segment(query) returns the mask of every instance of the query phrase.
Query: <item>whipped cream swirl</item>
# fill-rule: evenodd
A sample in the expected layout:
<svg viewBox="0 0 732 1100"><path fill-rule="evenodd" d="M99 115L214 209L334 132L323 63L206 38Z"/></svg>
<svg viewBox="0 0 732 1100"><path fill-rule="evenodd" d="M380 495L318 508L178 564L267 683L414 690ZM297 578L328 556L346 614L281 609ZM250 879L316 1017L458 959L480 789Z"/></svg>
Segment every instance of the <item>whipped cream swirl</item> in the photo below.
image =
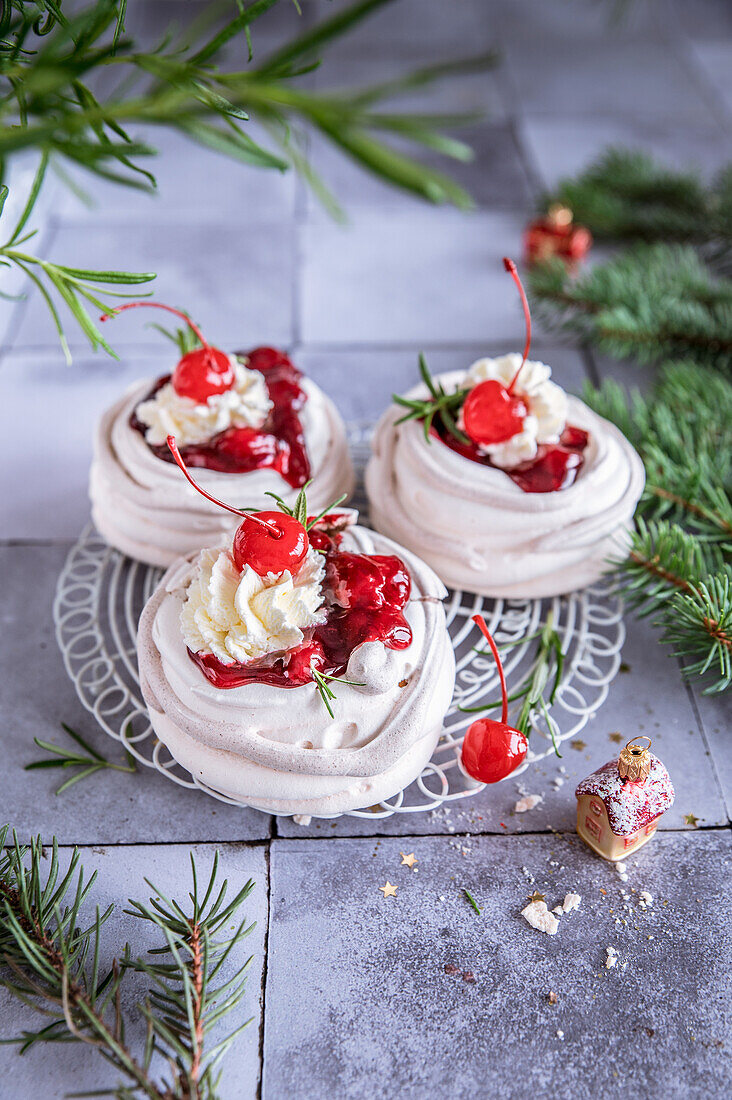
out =
<svg viewBox="0 0 732 1100"><path fill-rule="evenodd" d="M240 573L229 551L210 549L202 552L180 613L181 628L187 647L196 653L211 653L224 664L245 663L270 654L283 652L302 643L305 630L324 620L322 584L325 569L322 555L311 549L294 577L287 571L260 576L248 564Z"/></svg>
<svg viewBox="0 0 732 1100"><path fill-rule="evenodd" d="M261 372L247 368L230 357L235 376L234 384L229 390L210 396L205 404L177 393L171 381L162 386L153 396L136 407L137 418L146 426L145 439L149 445L163 445L168 435L174 435L180 447L205 442L213 436L231 427L243 427L260 428L272 407L264 377Z"/></svg>
<svg viewBox="0 0 732 1100"><path fill-rule="evenodd" d="M536 457L539 444L557 442L567 422L567 398L563 388L550 380L551 368L542 362L526 360L512 392L523 399L527 409L522 431L505 442L479 446L480 451L489 456L496 466L509 469ZM464 385L471 388L486 380L495 379L508 386L521 365L522 356L516 352L501 357L478 359L468 370Z"/></svg>

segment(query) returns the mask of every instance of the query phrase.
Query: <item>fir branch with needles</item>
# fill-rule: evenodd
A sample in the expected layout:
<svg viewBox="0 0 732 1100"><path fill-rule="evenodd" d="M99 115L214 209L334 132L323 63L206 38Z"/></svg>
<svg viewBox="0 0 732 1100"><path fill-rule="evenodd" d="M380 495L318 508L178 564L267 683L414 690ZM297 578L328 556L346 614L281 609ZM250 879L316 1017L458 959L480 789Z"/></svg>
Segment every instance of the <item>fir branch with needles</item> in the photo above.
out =
<svg viewBox="0 0 732 1100"><path fill-rule="evenodd" d="M619 581L631 606L640 614L651 616L662 629L662 637L682 661L687 677L699 680L708 694L725 691L732 683L732 603L730 553L732 546L732 383L689 362L665 364L651 393L645 397L635 390L629 395L615 382L609 379L598 389L587 385L583 397L599 414L616 423L642 455L648 480L638 508L637 521L628 556L616 564Z"/></svg>
<svg viewBox="0 0 732 1100"><path fill-rule="evenodd" d="M457 427L457 416L470 389L460 388L448 393L441 383L436 383L429 370L424 355L419 353L419 373L430 395L426 397L409 398L396 394L392 395L393 402L408 411L394 422L399 424L412 420L422 421L424 435L427 443L431 443L431 432L435 419L441 420L447 430L461 443L469 444L471 440Z"/></svg>
<svg viewBox="0 0 732 1100"><path fill-rule="evenodd" d="M713 277L692 246L657 244L635 246L575 278L558 258L536 265L528 274L534 314L549 327L577 335L615 359L633 358L642 363L654 363L666 359L685 359L732 374L732 280Z"/></svg>
<svg viewBox="0 0 732 1100"><path fill-rule="evenodd" d="M199 886L196 863L191 853L192 883L188 910L147 882L154 895L148 902L130 901L126 912L146 926L157 941L145 957L133 957L128 946L118 953L109 967L102 969L102 959L109 951L102 931L115 906L91 909L91 895L97 872L87 878L75 848L63 874L57 839L53 839L49 861L40 837L23 847L14 834L7 848L9 829L7 825L0 830L0 983L9 993L48 1019L44 1026L2 1041L17 1045L20 1054L39 1044L74 1041L90 1045L117 1073L123 1082L95 1093L125 1100L143 1096L151 1100L217 1100L221 1059L250 1020L238 1021L233 1030L212 1042L212 1031L242 1006L250 960L235 961L240 945L255 926L241 916L242 907L254 887L251 880L227 899L228 881L220 881L217 852L204 888ZM150 989L146 1000L128 1011L125 977L133 971L146 976ZM147 1023L147 1037L142 1050L134 1052L125 1040L126 1028L136 1013ZM165 1065L165 1076L159 1077L159 1067Z"/></svg>
<svg viewBox="0 0 732 1100"><path fill-rule="evenodd" d="M697 173L667 168L642 151L611 147L578 176L560 181L554 189L541 197L540 208L547 211L555 202L568 206L578 222L587 226L598 240L662 242L688 242L700 247L715 264L728 267L732 256L732 164L725 167L710 186L706 186Z"/></svg>
<svg viewBox="0 0 732 1100"><path fill-rule="evenodd" d="M80 748L74 750L34 737L34 743L50 755L46 757L32 762L25 766L26 771L51 768L80 769L61 784L55 793L59 795L76 783L101 771L107 769L125 773L133 773L137 770L135 760L130 752L126 751L127 764L123 764L110 761L90 745L84 738L65 723L61 723L63 729Z"/></svg>

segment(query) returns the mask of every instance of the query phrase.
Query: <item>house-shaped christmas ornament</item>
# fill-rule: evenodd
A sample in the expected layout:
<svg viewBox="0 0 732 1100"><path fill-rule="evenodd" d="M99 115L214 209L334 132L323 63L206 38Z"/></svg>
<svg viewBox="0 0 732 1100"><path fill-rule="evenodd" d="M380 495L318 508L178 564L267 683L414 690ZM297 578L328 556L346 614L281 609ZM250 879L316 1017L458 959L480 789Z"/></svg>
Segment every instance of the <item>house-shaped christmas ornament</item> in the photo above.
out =
<svg viewBox="0 0 732 1100"><path fill-rule="evenodd" d="M618 861L639 848L653 837L661 816L674 802L674 789L665 766L657 757L649 752L651 741L646 737L637 737L628 742L617 760L610 761L582 781L575 790L578 803L577 834L604 859ZM635 743L641 740L649 742L645 747Z"/></svg>

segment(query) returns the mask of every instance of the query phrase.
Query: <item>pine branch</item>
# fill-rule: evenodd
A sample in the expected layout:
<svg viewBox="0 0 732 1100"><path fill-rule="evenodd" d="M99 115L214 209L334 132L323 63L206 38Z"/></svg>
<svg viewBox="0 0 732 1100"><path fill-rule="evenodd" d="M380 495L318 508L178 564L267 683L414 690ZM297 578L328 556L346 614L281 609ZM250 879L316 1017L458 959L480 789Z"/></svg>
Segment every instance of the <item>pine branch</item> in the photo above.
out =
<svg viewBox="0 0 732 1100"><path fill-rule="evenodd" d="M582 397L597 412L616 424L637 449L646 467L647 485L638 510L645 518L678 522L709 540L726 542L732 533L732 501L729 490L732 473L732 385L720 376L702 371L689 362L664 365L652 392L646 399L636 389L628 397L622 387L613 380L606 380L598 390L587 383Z"/></svg>
<svg viewBox="0 0 732 1100"><path fill-rule="evenodd" d="M644 152L610 147L578 177L561 181L554 191L541 197L541 207L547 210L554 202L569 206L576 220L589 228L597 239L689 242L706 246L718 262L732 253L732 166L725 169L711 187L705 187L696 173L674 171L659 164Z"/></svg>
<svg viewBox="0 0 732 1100"><path fill-rule="evenodd" d="M374 110L376 103L458 72L486 70L496 62L495 54L432 66L383 85L364 89L316 93L297 86L297 79L319 64L316 54L390 0L360 0L321 22L254 67L252 60L252 28L279 0L237 1L237 12L232 18L229 3L215 4L179 36L171 31L154 50L141 49L127 33L126 0L97 0L65 17L60 3L16 1L0 5L0 171L14 154L34 148L41 155L40 168L21 219L0 253L0 266L16 266L45 300L67 359L71 360L61 314L67 308L93 347L114 354L96 327L88 306L98 313L111 312L97 285L141 284L154 278L153 273L100 272L54 264L18 247L33 235L20 236L36 202L48 161L66 162L106 180L147 191L156 190L155 175L145 166L156 154L155 147L130 135L131 126L166 127L242 163L276 171L298 171L332 212L339 213L337 204L302 152L308 130L316 129L369 172L428 201L470 207L470 196L448 177L383 140L381 134L393 135L419 152L425 148L462 161L472 155L467 146L443 135L441 130L470 120L464 117L399 114ZM108 75L118 75L117 88L101 99L89 87ZM253 138L247 128L253 118L274 138L274 149ZM237 43L244 45L246 68L222 68L222 62L237 54ZM8 191L4 186L0 190L0 212Z"/></svg>
<svg viewBox="0 0 732 1100"><path fill-rule="evenodd" d="M217 1065L248 1020L211 1045L210 1032L242 1002L249 959L230 976L223 975L232 953L254 927L238 915L254 884L250 881L227 902L227 882L219 883L217 854L203 896L199 891L195 861L191 855L193 885L189 912L157 891L148 904L131 900L129 914L154 926L166 946L152 948L147 958L132 959L128 947L104 975L99 969L104 947L100 931L115 907L99 912L87 927L82 922L96 873L86 880L75 849L65 874L60 877L58 843L54 837L49 865L39 837L23 848L13 833L13 844L0 853L0 983L13 995L52 1020L36 1031L25 1031L14 1040L21 1053L40 1042L79 1041L94 1047L128 1082L106 1092L124 1100L142 1095L151 1100L216 1100ZM148 1022L148 1039L139 1058L124 1041L126 1016L120 992L129 970L146 974L152 984L148 1000L137 1009ZM169 1080L157 1081L150 1070L154 1053L162 1054L169 1068ZM8 826L0 829L0 849L6 844Z"/></svg>
<svg viewBox="0 0 732 1100"><path fill-rule="evenodd" d="M732 372L732 281L712 278L691 246L639 245L573 279L561 261L555 259L532 268L529 279L535 312L548 327L577 334L614 358L634 357L641 362L686 358L697 364Z"/></svg>
<svg viewBox="0 0 732 1100"><path fill-rule="evenodd" d="M732 613L730 554L732 527L730 484L732 477L732 385L721 377L688 363L665 365L652 392L646 399L636 391L628 397L617 383L607 380L599 390L587 386L583 397L598 412L618 425L638 450L646 465L647 485L639 505L637 526L627 560L617 563L620 582L631 605L642 615L653 615L663 631L662 637L684 662L685 675L706 680L706 692L725 691L732 683L730 628Z"/></svg>

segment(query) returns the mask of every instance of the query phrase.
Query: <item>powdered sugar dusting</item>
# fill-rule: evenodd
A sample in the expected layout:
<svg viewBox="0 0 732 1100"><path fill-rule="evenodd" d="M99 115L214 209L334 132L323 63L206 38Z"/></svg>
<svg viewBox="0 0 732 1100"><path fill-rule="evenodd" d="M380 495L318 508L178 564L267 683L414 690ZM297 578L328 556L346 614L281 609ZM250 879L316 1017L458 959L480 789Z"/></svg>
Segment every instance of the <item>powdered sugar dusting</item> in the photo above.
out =
<svg viewBox="0 0 732 1100"><path fill-rule="evenodd" d="M612 832L620 836L631 835L666 811L673 802L675 792L666 768L657 757L650 753L650 771L647 779L635 782L622 779L618 773L617 760L613 759L582 781L577 787L575 792L577 797L586 794L598 796L604 803Z"/></svg>

